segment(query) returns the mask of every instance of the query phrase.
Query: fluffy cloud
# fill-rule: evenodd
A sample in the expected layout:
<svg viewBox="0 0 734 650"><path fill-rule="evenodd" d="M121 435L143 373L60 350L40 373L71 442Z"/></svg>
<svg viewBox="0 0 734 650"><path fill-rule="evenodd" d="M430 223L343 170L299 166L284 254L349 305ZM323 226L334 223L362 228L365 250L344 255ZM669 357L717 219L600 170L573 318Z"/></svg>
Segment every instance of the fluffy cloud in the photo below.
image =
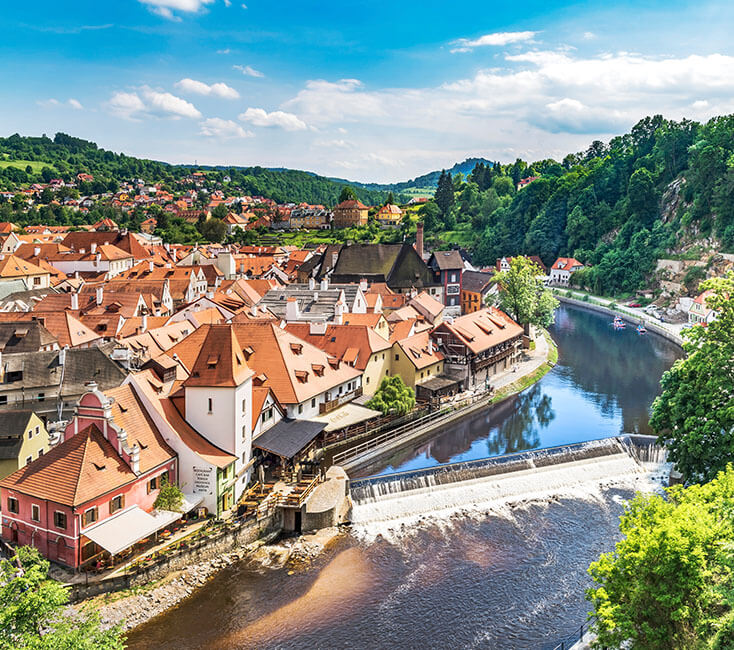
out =
<svg viewBox="0 0 734 650"><path fill-rule="evenodd" d="M137 92L115 92L107 103L107 107L113 114L124 119L137 120L147 116L169 117L176 118L184 117L189 118L200 118L201 114L195 106L187 101L170 93L157 91L148 87L143 87Z"/></svg>
<svg viewBox="0 0 734 650"><path fill-rule="evenodd" d="M231 120L227 120L220 118L209 118L200 123L201 128L200 133L208 137L212 137L224 139L237 138L252 137L253 133L245 130L235 122Z"/></svg>
<svg viewBox="0 0 734 650"><path fill-rule="evenodd" d="M55 98L50 98L45 100L40 100L36 103L44 108L59 107L65 106L72 108L76 110L83 110L83 105L76 99L70 98L64 102L60 101Z"/></svg>
<svg viewBox="0 0 734 650"><path fill-rule="evenodd" d="M234 89L222 82L216 83L209 85L203 82L188 78L184 78L174 85L184 92L208 96L215 96L227 99L239 99L239 93Z"/></svg>
<svg viewBox="0 0 734 650"><path fill-rule="evenodd" d="M289 131L294 131L305 130L307 127L306 123L294 114L281 111L275 111L268 113L264 109L251 107L238 116L240 120L245 121L255 126L262 127L277 127Z"/></svg>
<svg viewBox="0 0 734 650"><path fill-rule="evenodd" d="M336 82L321 80L308 81L303 89L295 97L284 104L284 108L292 108L309 123L320 124L327 124L343 121L359 121L363 119L371 120L389 115L385 105L384 93L364 92L363 85L358 79L343 79ZM406 95L411 92L406 90Z"/></svg>
<svg viewBox="0 0 734 650"><path fill-rule="evenodd" d="M193 13L197 12L204 6L212 3L215 0L138 0L142 3L151 7L151 11L161 16L170 20L181 20L172 12L177 11L188 13Z"/></svg>
<svg viewBox="0 0 734 650"><path fill-rule="evenodd" d="M239 71L244 75L253 77L260 78L266 76L261 72L248 65L245 66L236 64L232 68Z"/></svg>
<svg viewBox="0 0 734 650"><path fill-rule="evenodd" d="M458 39L451 44L455 46L450 51L453 53L470 51L477 47L492 46L503 46L514 43L531 41L538 32L532 31L521 31L519 32L502 32L487 34L475 39L468 39L464 38Z"/></svg>

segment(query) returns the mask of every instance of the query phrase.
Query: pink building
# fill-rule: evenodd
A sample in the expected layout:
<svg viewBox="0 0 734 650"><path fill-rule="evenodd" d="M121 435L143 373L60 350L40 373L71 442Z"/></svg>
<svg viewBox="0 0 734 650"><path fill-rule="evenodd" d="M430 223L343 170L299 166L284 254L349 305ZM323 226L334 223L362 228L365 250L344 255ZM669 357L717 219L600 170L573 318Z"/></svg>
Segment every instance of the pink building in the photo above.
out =
<svg viewBox="0 0 734 650"><path fill-rule="evenodd" d="M108 391L106 395L90 384L89 391L81 397L73 419L64 431L63 441L46 454L0 481L0 502L2 509L2 539L15 544L35 546L47 559L76 569L104 555L116 555L181 517L180 513L153 510L153 505L163 481L177 482L177 458L146 413L132 388L127 385Z"/></svg>

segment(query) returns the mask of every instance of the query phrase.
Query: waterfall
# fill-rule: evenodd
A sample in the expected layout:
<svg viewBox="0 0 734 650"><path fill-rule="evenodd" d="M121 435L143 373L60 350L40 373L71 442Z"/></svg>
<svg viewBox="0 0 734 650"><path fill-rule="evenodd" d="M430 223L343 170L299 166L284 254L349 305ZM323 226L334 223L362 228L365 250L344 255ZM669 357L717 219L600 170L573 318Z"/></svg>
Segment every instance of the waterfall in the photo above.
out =
<svg viewBox="0 0 734 650"><path fill-rule="evenodd" d="M630 435L472 461L442 465L437 467L352 481L350 490L353 504L352 522L357 528L382 527L382 524L403 524L429 517L442 517L459 511L480 512L504 507L519 501L530 501L560 496L587 498L599 492L600 487L613 484L624 484L637 489L654 490L652 479L664 480L665 475L660 464L652 465L662 457L649 441L638 441ZM652 477L654 469L659 476Z"/></svg>

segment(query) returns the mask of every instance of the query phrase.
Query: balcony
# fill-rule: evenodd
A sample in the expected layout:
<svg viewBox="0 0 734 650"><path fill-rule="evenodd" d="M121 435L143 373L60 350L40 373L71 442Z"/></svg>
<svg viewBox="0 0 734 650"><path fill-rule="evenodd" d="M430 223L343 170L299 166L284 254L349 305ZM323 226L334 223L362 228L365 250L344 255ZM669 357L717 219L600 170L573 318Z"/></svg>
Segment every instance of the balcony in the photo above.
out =
<svg viewBox="0 0 734 650"><path fill-rule="evenodd" d="M358 388L350 392L345 393L332 400L327 401L319 404L319 414L322 415L330 412L348 402L362 395L363 391L361 385Z"/></svg>

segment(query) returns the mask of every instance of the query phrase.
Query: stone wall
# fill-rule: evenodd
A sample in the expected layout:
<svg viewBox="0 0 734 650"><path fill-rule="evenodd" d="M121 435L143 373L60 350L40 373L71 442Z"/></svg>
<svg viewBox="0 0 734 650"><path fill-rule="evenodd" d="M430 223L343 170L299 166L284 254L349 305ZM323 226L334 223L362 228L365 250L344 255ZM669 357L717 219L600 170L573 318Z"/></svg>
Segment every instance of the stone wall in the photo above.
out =
<svg viewBox="0 0 734 650"><path fill-rule="evenodd" d="M207 538L199 539L187 548L171 552L159 558L152 564L143 568L138 568L130 573L86 583L70 585L70 602L74 603L100 594L118 591L142 585L160 579L173 572L185 569L194 564L205 561L247 545L262 537L282 529L282 510L278 508L272 516L258 522L253 518L235 526L226 527Z"/></svg>

